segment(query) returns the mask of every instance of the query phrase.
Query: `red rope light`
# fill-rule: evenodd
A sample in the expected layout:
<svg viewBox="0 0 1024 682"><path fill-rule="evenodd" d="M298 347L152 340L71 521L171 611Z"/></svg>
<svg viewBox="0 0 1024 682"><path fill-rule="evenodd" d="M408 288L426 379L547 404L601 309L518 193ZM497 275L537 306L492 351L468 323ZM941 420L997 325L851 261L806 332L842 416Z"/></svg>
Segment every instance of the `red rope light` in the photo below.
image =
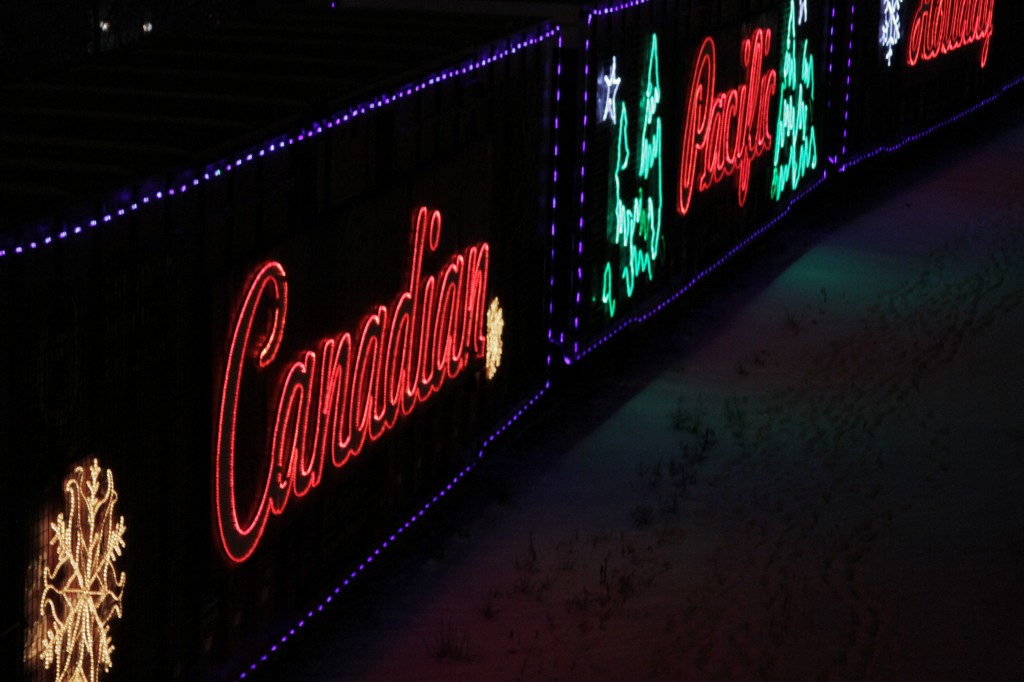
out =
<svg viewBox="0 0 1024 682"><path fill-rule="evenodd" d="M441 213L421 206L414 220L413 257L406 290L399 293L391 306L379 305L363 318L356 334L345 331L321 341L317 350L305 350L283 370L269 453L265 453L265 472L261 492L247 515L240 513L235 481L236 443L239 397L246 369L264 370L275 361L285 330L288 301L287 277L283 265L273 261L263 264L252 277L236 319L222 384L215 457L215 501L218 529L224 551L235 562L245 561L258 545L270 516L283 514L291 496L301 497L319 485L328 453L333 467L340 467L393 426L400 415L405 415L465 369L471 358L483 358L486 351L486 294L490 247L485 241L451 257L438 274L421 277L424 255L437 249L441 232ZM261 312L271 319L263 339L254 328Z"/></svg>
<svg viewBox="0 0 1024 682"><path fill-rule="evenodd" d="M921 0L914 14L908 41L907 64L914 67L920 59L929 60L975 42L982 41L980 64L983 69L986 65L993 28L993 17L995 0Z"/></svg>
<svg viewBox="0 0 1024 682"><path fill-rule="evenodd" d="M769 53L771 42L771 29L759 28L741 44L741 59L747 73L747 81L730 90L716 93L716 53L714 41L710 36L704 40L698 52L690 88L682 142L677 211L684 216L688 211L699 171L699 191L704 191L724 178L738 172L738 204L743 207L747 196L752 161L771 148L772 138L769 126L769 109L772 95L776 92L777 72L772 68L762 71L763 60Z"/></svg>

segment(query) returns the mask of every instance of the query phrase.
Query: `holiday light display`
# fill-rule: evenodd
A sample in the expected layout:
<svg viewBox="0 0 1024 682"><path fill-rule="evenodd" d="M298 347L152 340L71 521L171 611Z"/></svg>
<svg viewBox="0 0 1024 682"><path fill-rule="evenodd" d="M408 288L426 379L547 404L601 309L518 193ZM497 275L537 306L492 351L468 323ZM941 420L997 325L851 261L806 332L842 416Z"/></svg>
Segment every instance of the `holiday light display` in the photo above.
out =
<svg viewBox="0 0 1024 682"><path fill-rule="evenodd" d="M489 244L476 244L453 256L437 274L421 278L424 256L438 247L442 223L441 213L421 206L414 220L413 255L407 289L399 293L391 306L377 305L365 316L356 333L342 332L321 342L317 350L305 350L284 369L269 452L262 455L262 489L250 514L240 514L235 472L239 396L249 365L263 371L275 360L285 332L288 304L288 285L284 267L278 262L266 262L252 278L236 319L222 385L215 454L215 513L224 551L233 561L242 562L255 550L270 515L283 513L291 496L301 497L319 484L326 459L339 468L394 425L400 415L405 415L465 369L471 357L484 358L487 341L484 332ZM266 315L271 320L265 332L257 326Z"/></svg>
<svg viewBox="0 0 1024 682"><path fill-rule="evenodd" d="M617 280L621 279L626 297L632 297L638 276L652 279L661 241L662 205L662 123L657 111L661 98L657 35L651 35L646 78L642 86L638 112L640 122L639 151L630 154L630 126L627 106L623 102L617 121L616 161L611 178L615 189L615 202L609 228L612 243L619 247L617 264L606 261L602 276L602 291L601 300L609 316L615 316ZM632 192L624 199L623 193L628 191L622 185L632 188ZM630 174L631 162L634 175Z"/></svg>
<svg viewBox="0 0 1024 682"><path fill-rule="evenodd" d="M747 178L754 177L754 198L746 211L726 211L732 217L738 216L734 230L716 234L713 249L677 250L673 240L678 234L674 231L675 225L667 226L662 234L660 200L657 211L650 210L653 192L650 190L655 175L650 171L648 177L640 177L643 141L649 141L647 149L654 149L654 127L642 129L644 107L641 104L638 115L638 99L646 89L638 86L642 86L643 34L638 32L654 30L652 28L640 29L648 23L657 25L664 49L687 40L685 36L674 36L676 42L673 42L670 38L673 38L671 34L666 37L656 11L648 11L643 20L632 24L631 21L609 22L610 32L604 32L604 23L596 26L588 41L589 54L601 53L596 63L584 57L581 28L580 52L571 52L566 90L548 98L552 108L547 112L551 118L545 120L550 136L553 162L544 169L557 180L561 174L560 191L551 190L546 196L543 189L540 197L545 201L545 209L548 202L551 205L550 220L545 214L545 225L549 222L551 232L550 260L545 261L545 279L551 278L547 294L542 299L552 323L547 324L550 348L560 350L564 347L566 353L566 364L570 364L617 336L620 344L625 340L620 331L641 325L673 302L698 285L711 271L723 270L722 265L772 226L785 223L785 216L793 204L822 184L828 184L827 179L818 178L810 170L820 167L810 163L798 163L811 157L796 152L811 149L808 140L817 145L814 150L822 153L837 153L841 130L844 155L833 157L837 159L827 171L839 178L839 171L879 154L876 165L885 153L927 134L939 126L944 125L946 121L937 122L933 114L925 109L914 109L914 88L880 87L879 91L869 90L871 93L886 92L889 104L869 94L867 98L857 97L859 81L862 76L866 84L888 86L889 80L878 81L876 70L885 68L878 62L888 48L889 58L893 54L900 58L904 40L908 36L912 13L918 2L908 2L904 9L901 7L902 0L882 0L882 25L880 27L877 5L865 7L858 2L857 31L853 29L853 3L847 6L839 5L841 11L838 15L833 9L833 21L824 25L817 40L826 40L837 29L838 34L832 42L836 45L833 55L827 43L819 51L812 35L810 48L804 36L811 34L800 27L808 12L807 0L793 0L789 4L790 17L796 16L794 38L789 35L789 26L787 25L785 15L778 17L778 25L774 16L772 26L781 49L778 57L770 55L764 59L779 70L776 75L780 109L774 128L768 129L776 138L766 135L769 150L775 151L775 166L772 169L772 189L771 194L779 203L760 201L766 199L760 182L766 183L768 178L768 162L766 158L762 166L751 167L761 153L748 160ZM301 280L298 278L298 264L283 258L266 272L266 289L257 293L263 297L252 304L260 308L251 321L251 336L247 346L259 354L242 359L244 372L241 369L238 378L238 395L245 399L237 402L237 418L233 414L230 428L234 429L237 426L240 434L255 403L254 396L262 396L264 390L273 392L273 397L266 401L270 403L269 426L264 439L263 427L255 438L239 436L237 446L233 454L236 464L246 463L245 471L239 468L237 490L230 489L237 497L231 500L231 503L235 506L231 510L225 502L228 513L235 513L237 523L244 529L254 520L264 483L264 473L269 477L271 487L284 482L285 488L292 487L284 497L283 506L288 504L292 498L306 494L312 488L317 487L323 470L323 460L327 458L318 448L330 446L329 437L342 417L337 413L348 410L349 428L356 422L351 415L357 412L364 416L363 425L368 420L373 422L374 412L366 412L366 405L374 405L380 399L378 387L373 390L372 396L370 386L382 386L379 357L387 354L387 339L390 338L389 325L395 320L396 294L411 288L410 264L405 266L400 284L398 283L371 299L359 299L360 300L359 312L365 315L363 318L359 318L357 315L343 325L326 325L326 331L347 330L347 335L333 335L331 339L321 340L318 336L299 338L299 322L294 313L299 307L288 307L288 300L294 305L301 298L307 297L300 293ZM99 226L97 234L109 224L127 226L121 219L149 204L152 212L171 210L176 212L188 208L182 205L199 197L193 190L200 186L219 189L234 197L232 187L215 184L222 181L220 178L230 177L233 168L245 168L252 164L260 173L264 172L258 158L274 155L276 142L278 152L290 148L294 144L298 150L303 140L323 140L331 122L340 127L338 121L344 112L338 113L339 119L327 118L307 122L301 133L293 130L292 139L275 139L204 169L200 167L183 181L178 180L175 185L157 185L161 191L145 189L149 193L144 197L140 194L125 200L127 194L120 195L122 201L131 201L122 205L114 203L111 207L94 203L94 210L101 212L86 217L95 219L82 222L82 227L76 227L74 222L54 228L50 233L27 230L11 237L12 240L22 240L25 251L36 249L35 241L29 242L28 240L39 240L39 246L64 240L69 234L89 234L91 229ZM396 524L393 519L375 518L374 523L391 523L392 534L387 538L387 532L374 538L345 531L347 545L353 551L360 551L351 565L338 561L339 576L333 584L344 589L351 583L358 586L357 575L363 573L364 567L372 568L380 563L377 561L392 545L400 546L401 533L409 533L410 524L418 518L424 518L424 511L437 504L438 498L452 493L453 485L464 479L472 485L472 476L468 476L470 466L459 472L458 477L447 479L432 491L440 493L430 500L430 491L410 508L412 513ZM504 356L505 366L502 365L503 329L507 313L514 312L515 331L519 335L525 330L517 325L521 322L520 317L528 318L532 314L527 303L506 298L506 290L502 290L502 299L490 298L485 316L485 349L482 358L474 349L468 350L467 372L476 372L482 378L493 379L497 372L509 372L508 362L526 354L519 349ZM292 635L305 623L307 629L311 626L308 624L315 611L323 610L333 597L335 603L345 603L339 596L338 587L330 595L319 595L319 608L316 600L309 602L310 591L321 587L310 582L294 594L312 604L310 611L296 614L290 595L275 593L273 583L268 583L272 606L275 614L285 614L274 618L263 618L269 631L277 630L273 649L250 646L255 638L248 635L237 639L247 646L246 652L256 651L255 654L251 654L252 663L259 665L258 654L264 662L272 651L283 649L290 625ZM744 71L745 63L740 65L739 69L735 69L736 43L745 37L753 38L753 29L733 37L732 32L740 22L720 29L732 38L728 48L723 54L720 83L713 78L709 81L713 84L707 95L711 97L721 94L715 91L715 86L722 89L741 83L734 91L738 107L740 89L748 89L749 67ZM862 109L875 113L874 110L864 107L863 100L868 99L875 108L889 106L898 101L902 112L900 120L892 119L894 125L892 131L884 127L891 146L877 147L869 124L871 116L864 116ZM364 409L359 413L354 405L344 406L345 401L352 401L351 394L345 387L353 384L352 372L362 336L368 337L363 364L366 385L361 387ZM262 541L267 555L239 572L236 567L228 567L225 562L225 566L214 565L211 572L216 581L222 574L230 576L255 576L252 580L261 580L263 560L278 550L276 536ZM214 383L214 391L221 387L222 372L228 371L221 353L226 353L228 344L233 338L228 337L238 321L233 317L231 319L224 319L222 328L227 333L215 345L218 365L203 372L212 376L205 376L203 382ZM676 117L676 110L670 107L677 106L682 109L688 104L684 98L685 92L675 91L655 108L658 122L656 168L659 176L659 190L656 196L660 197L661 118L666 115L664 107L669 106L669 115L673 120L671 125L681 125ZM433 275L435 291L453 254L454 248L450 251L444 246L432 256L429 250L426 250L427 256L421 261L426 273L421 273L419 280L424 282L427 274ZM110 626L117 644L115 674L138 677L137 671L126 665L130 657L125 656L129 648L138 649L137 643L126 642L118 636L125 633L123 624ZM250 618L246 600L255 600L257 592L244 591L233 602L223 604L223 614L218 614L217 628L229 623L234 609L240 603L239 609L247 621ZM209 660L224 667L225 670L239 661L230 640L216 641ZM726 155L721 178L713 176L710 186L729 175L735 175L739 188L739 204L742 206L747 190L743 186L742 161L730 161ZM714 144L694 135L695 147L699 142L705 145L694 152L695 177L701 177L706 163L714 156ZM729 135L730 144L733 133L746 122L741 115L727 115L727 109L719 109L715 114L726 122L714 123L718 129ZM681 72L685 69L687 72L690 70L689 59L697 49L699 40L686 48L685 61L679 65L680 71L672 80L675 88L682 90L688 86L687 77L694 74ZM956 63L942 64L951 68L946 72L940 70L935 71L934 89L946 88L955 94L949 100L951 106L961 107L961 104L957 104L959 100L954 100L961 93L960 89L949 89L948 82L960 85L956 80L942 81L943 74L953 73ZM668 235L668 248L664 237L659 242L645 244L642 238L649 231L644 227L653 223L643 221L644 214L657 215L659 234ZM997 45L987 70L992 82L1000 84L1005 52ZM389 116L394 110L387 99L374 99L375 107L369 104L358 111L359 116L366 116L369 109L371 119L375 115L371 112L383 111ZM269 492L267 518L262 521L268 532L275 531L274 514L284 514L271 505L277 500L275 491ZM588 90L594 101L587 105L570 102L567 108L565 99L558 95ZM300 503L295 503L291 512L306 512L303 518L296 518L299 524L289 525L288 532L301 527L303 533L314 532L308 531L309 509L299 510ZM406 365L402 350L394 350L392 366L395 380L400 380L398 372ZM40 603L38 591L25 598L30 612L29 622L34 621ZM327 367L337 367L337 377L330 377L331 380L335 381L333 386L342 386L342 388L325 388L320 382ZM886 22L890 22L888 34L893 41L891 45L882 44L881 49L872 46L877 29L882 37L885 33ZM733 184L715 190L722 202L732 205ZM585 319L573 337L573 314L581 310L594 316ZM626 303L626 287L638 280L642 281L634 302ZM493 430L495 435L512 429L517 415L511 417L507 423L500 420L494 423L501 425ZM618 58L608 57L609 54L609 42L621 49L622 44L629 44L631 53L619 52ZM444 87L462 87L462 80L456 68ZM237 301L234 298L230 301L241 305L249 280L235 282L235 286L238 286L241 290ZM973 70L977 71L973 49L981 49L982 45L968 49L960 57L973 63ZM847 119L851 122L851 156L845 156ZM257 442L268 446L263 451L243 450L243 443ZM454 224L450 222L455 214L445 211L445 242ZM645 278L652 279L654 272L658 272L658 289L653 290L642 283ZM42 632L38 640L40 643L31 657L39 669L43 666L40 656ZM469 433L468 438L486 444L494 441L494 437L481 437L479 433ZM820 18L827 22L828 12L816 3L814 21ZM632 225L635 240L628 248L622 237ZM792 125L793 122L804 120L799 117L801 105L808 115L806 127ZM138 221L140 231L146 228L148 214L140 214L140 218L130 217L130 221ZM601 315L603 320L614 316L615 323L593 326L592 320ZM395 98L409 94L404 85L401 90L389 91L393 101L397 101ZM619 41L616 26L628 26L628 35ZM218 520L220 509L206 509L201 516L207 518L212 515ZM210 275L218 282L223 277L223 263ZM206 310L204 317L216 318L219 313L216 305ZM215 402L213 418L218 418L218 407L223 421L224 404ZM694 225L694 220L703 220L706 217L702 212L699 216L695 213L683 226ZM809 65L806 82L802 74L803 57L808 57ZM250 475L258 479L259 489L250 489L248 486ZM70 253L70 250L88 247L88 244L57 247ZM668 268L664 259L668 255L672 263L672 279L667 278ZM582 125L578 119L566 125L566 117L570 114L575 117L578 113L583 121ZM745 26L758 26L756 17L746 17ZM412 245L402 252L403 261L409 261ZM230 650L235 660L224 663L224 652ZM124 487L126 473L118 470L118 482ZM416 92L427 87L426 80L414 84ZM32 532L37 534L53 520L53 516ZM745 136L746 144L753 146L758 136ZM459 250L465 254L464 248L477 241L470 239L459 246ZM986 38L982 55L982 65L985 66L988 39ZM694 232L694 240L703 239L708 231ZM285 336L285 320L290 312L293 318L287 320L290 338ZM670 140L678 139L672 135L682 132L680 128L668 131ZM720 215L709 216L711 224L720 224ZM988 78L971 82L988 88ZM285 300L277 306L276 296L279 288ZM260 402L257 420L264 419L263 403ZM345 122L358 120L356 110L352 110L351 118L345 117ZM718 49L726 50L718 33L716 35ZM912 81L913 70L909 69L901 74ZM405 244L410 235L404 229L400 241ZM364 440L373 440L376 436L367 429ZM331 397L324 400L326 407L319 406L324 391ZM720 146L727 153L736 147L734 144ZM969 97L981 96L978 89L969 90ZM576 214L576 190L579 190L579 215ZM547 384L529 402L532 405L537 397L545 392ZM133 573L133 586L130 588L129 598L139 578ZM1012 23L1008 19L1001 23L1001 32ZM172 621L168 624L168 631L181 627ZM584 64L589 64L587 78L582 78ZM208 433L210 424L200 423L200 433L205 429ZM132 553L141 549L129 539ZM130 616L135 615L134 602L129 602ZM1004 6L1000 8L1000 19L1007 19ZM582 191L586 187L589 201L583 202ZM280 333L273 332L278 327L276 316L281 316ZM259 546L260 537L253 539L253 551ZM356 473L348 468L340 474L346 476ZM322 438L316 434L323 423L324 434ZM316 555L326 562L326 550ZM383 433L390 427L385 420L381 428ZM373 452L365 451L362 458L375 456ZM417 322L432 328L436 322ZM342 466L348 457L358 453L343 454ZM867 52L873 58L865 62L862 58ZM1016 87L1019 79L1002 88ZM859 41L857 50L852 49L855 37ZM302 486L297 481L309 472ZM717 26L711 26L710 20L708 31L720 30ZM989 102L989 98L971 108L976 108ZM440 391L455 389L455 386L441 387ZM654 259L645 260L642 256L654 254ZM513 47L513 54L515 53L515 48L526 51L520 44ZM842 83L846 79L845 104ZM586 115L590 116L589 130L586 128ZM827 142L836 146L826 152ZM558 238L555 238L555 222L558 223ZM691 184L705 190L703 186L699 186L695 178ZM585 259L576 257L586 249ZM579 348L574 349L572 342L580 341ZM225 313L225 318L236 312L233 309ZM561 64L558 65L558 76L562 77ZM564 376L571 380L571 368ZM133 526L135 533L139 532L138 522ZM712 114L704 113L705 120L712 118ZM214 630L214 638L220 637L219 630ZM598 311L599 299L603 302L602 310ZM279 420L281 422L280 437L277 436ZM245 626L251 633L254 629L251 624ZM586 303L581 308L580 293ZM583 229L583 216L586 217L586 230ZM65 666L71 676L74 668ZM992 94L982 88L981 95ZM314 458L320 457L318 470ZM207 569L200 567L197 573L204 573ZM88 679L84 671L78 678ZM406 189L399 187L397 193L402 194ZM285 387L290 386L290 392L285 396ZM441 420L448 414L446 405ZM405 414L399 406L398 417ZM402 219L401 223L406 228L410 225ZM437 295L431 300L436 308ZM272 433L277 440L271 446ZM392 485L393 479L389 479L384 485ZM429 479L421 491L431 485ZM184 526L184 530L195 530L191 526ZM346 509L338 508L339 513L347 513ZM756 121L757 107L752 107ZM328 449L335 464L334 452ZM123 559L117 567L124 569ZM36 262L47 263L37 256ZM951 6L953 3L931 3ZM940 56L948 50L940 50L937 54ZM638 205L642 207L640 211L632 210ZM502 283L495 281L492 286L500 286ZM294 345L304 350L293 351ZM923 61L930 58L921 55L920 60ZM562 128L559 129L559 118L560 111ZM403 344L396 340L396 346L400 348ZM535 297L538 306L542 297ZM673 149L668 150L670 156L676 152ZM712 72L717 70L717 66L712 64ZM20 248L10 253L22 253ZM298 340L301 344L292 344L292 340ZM17 259L6 260L21 264ZM433 405L431 409L441 408L440 405ZM314 442L315 444L311 449L307 443ZM273 541L274 547L264 546ZM447 376L438 375L444 382ZM308 419L300 428L299 422ZM264 318L272 318L266 325ZM575 308L570 296L575 297ZM845 48L848 39L851 48ZM607 243L601 236L607 234ZM850 100L850 93L854 93L853 101ZM461 160L453 157L454 164ZM691 87L691 101L693 100L693 88ZM506 375L498 377L500 383ZM383 303L382 307L370 304ZM786 64L794 66L789 71ZM830 107L825 107L827 97ZM247 270L239 275L249 275ZM996 91L997 98L1003 91ZM1 257L0 264L7 264ZM979 75L985 75L985 71L979 71ZM432 87L435 79L429 79ZM554 257L558 248L558 260ZM277 307L271 312L271 304ZM447 343L448 335L442 335ZM462 377L460 383L470 377ZM191 537L197 537L195 533L189 533ZM260 534L263 533L263 526L260 526ZM919 78L929 74L918 74ZM830 133L824 137L819 133ZM794 177L796 170L799 170L798 176ZM169 208L163 208L164 204L169 204ZM577 217L581 227L577 228ZM675 149L682 151L682 145ZM621 240L623 243L617 243L613 240ZM384 316L380 309L386 309ZM188 191L189 197L182 196ZM581 130L589 135L581 135ZM642 197L639 204L635 200ZM501 308L503 302L507 310ZM48 664L56 670L56 665ZM590 40L595 44L589 47ZM483 391L493 390L494 386ZM201 528L198 537L202 538ZM832 74L833 64L836 72ZM698 205L699 210L706 207ZM100 666L101 678L103 666ZM669 180L674 180L675 178L670 176ZM377 373L377 379L372 378ZM122 589L123 589L123 573L122 576ZM362 308L362 304L366 304L365 308ZM593 232L593 228L596 228L596 232Z"/></svg>
<svg viewBox="0 0 1024 682"><path fill-rule="evenodd" d="M921 0L913 17L908 40L907 65L914 66L921 60L929 60L981 40L980 64L983 69L986 65L993 28L993 17L995 0Z"/></svg>
<svg viewBox="0 0 1024 682"><path fill-rule="evenodd" d="M622 79L616 74L617 66L616 58L613 57L609 73L601 75L601 82L604 88L603 97L598 98L598 102L603 102L602 109L602 121L606 121L610 118L612 123L616 123L616 96Z"/></svg>
<svg viewBox="0 0 1024 682"><path fill-rule="evenodd" d="M123 516L115 520L115 507L118 498L111 469L104 471L95 458L89 467L76 466L64 483L65 509L51 525L53 536L50 542L57 560L51 567L47 561L39 613L46 631L43 643L42 657L46 668L53 668L56 682L98 682L102 671L110 671L114 648L110 634L110 621L122 617L122 600L126 573L116 571L116 564L125 546L124 534L126 529Z"/></svg>
<svg viewBox="0 0 1024 682"><path fill-rule="evenodd" d="M807 171L817 167L817 142L813 119L814 81L814 60L806 38L798 42L796 35L798 21L794 0L790 0L790 5L780 82L780 99L777 123L771 191L772 199L779 200L787 188L795 190Z"/></svg>
<svg viewBox="0 0 1024 682"><path fill-rule="evenodd" d="M488 307L486 321L486 341L485 364L486 376L488 380L493 379L501 363L503 345L504 315L498 299L494 298Z"/></svg>
<svg viewBox="0 0 1024 682"><path fill-rule="evenodd" d="M891 59L894 53L893 48L898 44L902 37L900 15L902 0L882 0L882 17L880 28L879 44L886 49L886 57L887 65L891 67Z"/></svg>
<svg viewBox="0 0 1024 682"><path fill-rule="evenodd" d="M744 206L748 192L752 161L771 148L772 140L768 118L771 99L776 90L777 73L775 69L762 69L764 58L768 56L771 44L771 29L759 28L741 44L740 56L747 75L746 82L728 91L716 92L716 52L714 40L707 36L698 52L689 93L682 143L677 210L682 216L688 212L695 186L704 191L728 176L738 173L738 204Z"/></svg>

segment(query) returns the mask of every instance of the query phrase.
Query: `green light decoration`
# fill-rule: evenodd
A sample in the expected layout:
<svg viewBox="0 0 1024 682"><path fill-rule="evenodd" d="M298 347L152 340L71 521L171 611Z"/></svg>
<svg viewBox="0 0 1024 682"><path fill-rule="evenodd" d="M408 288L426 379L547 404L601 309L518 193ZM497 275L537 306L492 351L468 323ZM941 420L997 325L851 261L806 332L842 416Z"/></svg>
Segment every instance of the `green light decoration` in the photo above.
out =
<svg viewBox="0 0 1024 682"><path fill-rule="evenodd" d="M796 37L797 15L794 0L790 0L789 14L781 72L780 102L777 122L771 195L773 199L779 200L787 189L796 189L807 171L817 167L817 155L816 134L813 121L814 77L814 61L807 38L798 42ZM807 14L801 13L801 19L805 19Z"/></svg>
<svg viewBox="0 0 1024 682"><path fill-rule="evenodd" d="M606 261L603 272L601 300L610 318L616 313L617 281L620 277L626 298L633 296L637 278L642 276L652 281L661 241L661 219L663 202L662 183L662 123L657 111L661 98L657 34L651 34L646 81L642 88L638 111L641 124L637 143L639 158L630 152L628 107L621 102L619 117L613 122L618 130L614 170L611 179L615 189L614 207L608 221L608 239L619 247L617 255ZM635 188L630 196L629 186Z"/></svg>

